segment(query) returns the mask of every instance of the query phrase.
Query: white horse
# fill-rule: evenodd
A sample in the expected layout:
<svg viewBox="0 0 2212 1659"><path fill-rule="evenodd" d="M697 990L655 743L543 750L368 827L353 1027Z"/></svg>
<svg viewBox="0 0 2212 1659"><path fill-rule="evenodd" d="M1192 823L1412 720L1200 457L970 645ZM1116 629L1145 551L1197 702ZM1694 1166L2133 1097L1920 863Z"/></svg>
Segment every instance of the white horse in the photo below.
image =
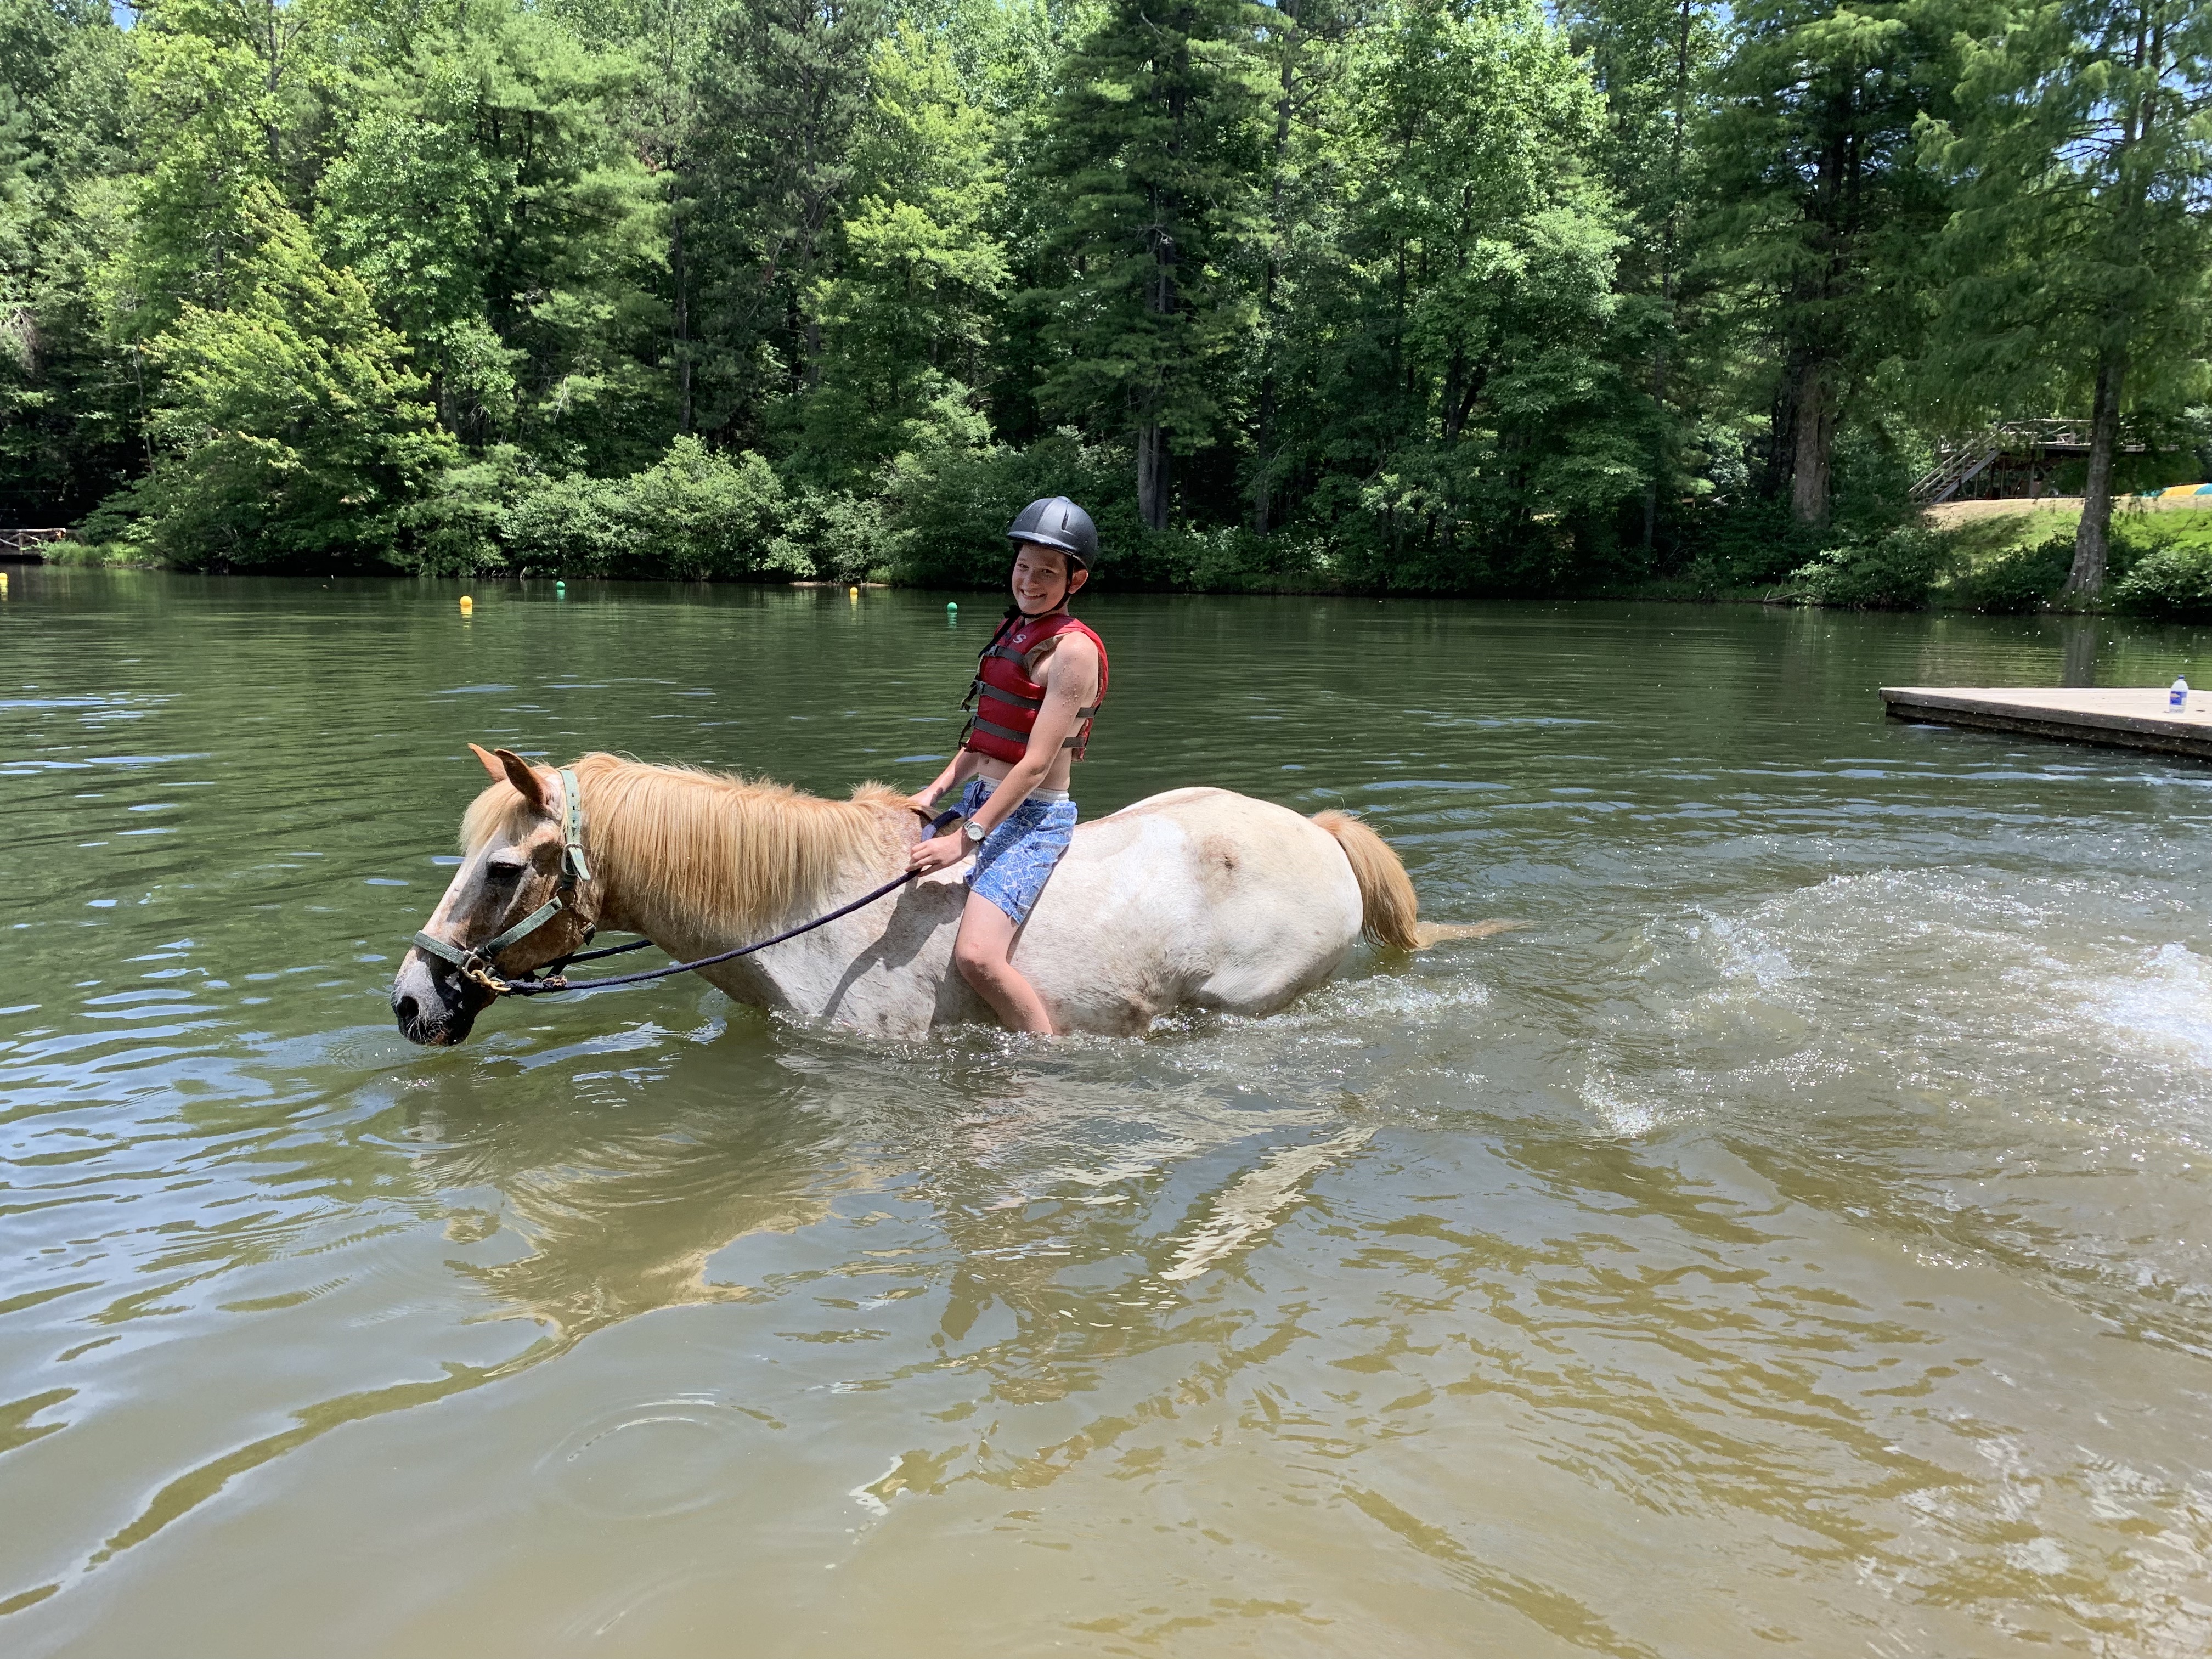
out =
<svg viewBox="0 0 2212 1659"><path fill-rule="evenodd" d="M513 942L485 952L497 975L509 979L582 949L594 928L640 933L680 961L709 956L793 927L897 878L922 827L907 799L880 786L866 785L843 803L816 798L780 784L587 754L573 763L576 814L561 771L476 749L495 781L467 810L461 838L465 857L423 932L440 949L408 951L391 998L401 1033L420 1044L459 1043L497 990L455 962L515 929ZM1492 928L1423 928L1411 883L1395 854L1371 830L1341 812L1304 817L1284 807L1214 787L1159 793L1079 828L1020 935L1013 962L1039 990L1060 1032L1141 1033L1163 1014L1186 1006L1264 1015L1327 980L1361 937L1402 951ZM958 866L795 939L699 972L734 1000L897 1038L992 1015L952 965L951 948L966 894Z"/></svg>

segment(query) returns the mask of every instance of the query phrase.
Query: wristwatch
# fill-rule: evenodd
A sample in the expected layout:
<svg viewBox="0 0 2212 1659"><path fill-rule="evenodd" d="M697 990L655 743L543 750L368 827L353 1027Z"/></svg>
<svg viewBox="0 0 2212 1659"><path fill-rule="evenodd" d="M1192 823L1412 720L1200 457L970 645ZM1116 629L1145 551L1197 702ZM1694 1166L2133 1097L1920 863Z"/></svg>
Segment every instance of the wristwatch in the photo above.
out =
<svg viewBox="0 0 2212 1659"><path fill-rule="evenodd" d="M970 820L964 824L962 833L966 841L972 846L978 846L987 838L988 831L981 826Z"/></svg>

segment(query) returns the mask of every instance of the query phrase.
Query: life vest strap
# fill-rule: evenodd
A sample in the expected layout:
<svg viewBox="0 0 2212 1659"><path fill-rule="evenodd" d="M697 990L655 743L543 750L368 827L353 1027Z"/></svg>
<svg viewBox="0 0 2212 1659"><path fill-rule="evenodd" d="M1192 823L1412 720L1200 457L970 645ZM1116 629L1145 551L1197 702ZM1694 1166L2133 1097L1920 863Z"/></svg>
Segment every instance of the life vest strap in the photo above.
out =
<svg viewBox="0 0 2212 1659"><path fill-rule="evenodd" d="M994 700L1029 709L1042 710L1046 700L1042 698L1030 698L995 687L978 679L974 686L982 697ZM1075 714L1077 720L1086 720L1095 718L1103 708L1103 702L1079 708Z"/></svg>
<svg viewBox="0 0 2212 1659"><path fill-rule="evenodd" d="M1044 702L1043 698L1030 698L990 684L980 678L972 682L971 696L976 694L1013 705L1032 709L1042 709Z"/></svg>
<svg viewBox="0 0 2212 1659"><path fill-rule="evenodd" d="M982 732L1027 747L1031 733L1013 730L983 719L979 715L970 720L968 729ZM1086 733L1078 732L1068 737L1060 746L1065 749L1080 749L1085 746Z"/></svg>

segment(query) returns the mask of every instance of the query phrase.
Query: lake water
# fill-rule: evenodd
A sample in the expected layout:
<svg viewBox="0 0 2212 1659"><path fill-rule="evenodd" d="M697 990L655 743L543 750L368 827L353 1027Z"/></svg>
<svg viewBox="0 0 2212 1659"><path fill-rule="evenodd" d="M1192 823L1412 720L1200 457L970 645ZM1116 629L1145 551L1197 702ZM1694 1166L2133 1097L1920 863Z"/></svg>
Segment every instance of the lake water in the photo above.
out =
<svg viewBox="0 0 2212 1659"><path fill-rule="evenodd" d="M977 1028L906 1047L778 1023L692 981L493 1010L459 1050L410 1048L385 1006L397 956L444 885L476 740L564 757L593 747L766 773L823 791L929 775L995 604L908 593L550 585L434 584L204 580L15 568L0 614L0 1648L16 1656L974 1656L1997 1654L2022 1638L2096 1656L2200 1655L2212 1644L2212 766L1884 722L1879 684L2212 679L2207 635L2120 625L1695 608L1105 597L1086 609L1113 647L1114 694L1077 792L1088 816L1189 782L1362 812L1403 852L1431 919L1532 924L1408 959L1365 959L1285 1015L1042 1045Z"/></svg>

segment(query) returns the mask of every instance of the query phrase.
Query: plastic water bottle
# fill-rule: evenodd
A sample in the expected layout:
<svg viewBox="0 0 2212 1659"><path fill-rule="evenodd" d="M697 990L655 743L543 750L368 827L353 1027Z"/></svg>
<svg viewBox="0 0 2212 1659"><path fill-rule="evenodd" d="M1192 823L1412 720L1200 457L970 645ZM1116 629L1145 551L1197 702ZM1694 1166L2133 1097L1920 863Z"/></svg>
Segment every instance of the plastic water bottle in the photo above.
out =
<svg viewBox="0 0 2212 1659"><path fill-rule="evenodd" d="M2185 710L2190 688L2185 677L2177 677L2170 690L2169 699L2169 707L2172 711L2181 712Z"/></svg>

